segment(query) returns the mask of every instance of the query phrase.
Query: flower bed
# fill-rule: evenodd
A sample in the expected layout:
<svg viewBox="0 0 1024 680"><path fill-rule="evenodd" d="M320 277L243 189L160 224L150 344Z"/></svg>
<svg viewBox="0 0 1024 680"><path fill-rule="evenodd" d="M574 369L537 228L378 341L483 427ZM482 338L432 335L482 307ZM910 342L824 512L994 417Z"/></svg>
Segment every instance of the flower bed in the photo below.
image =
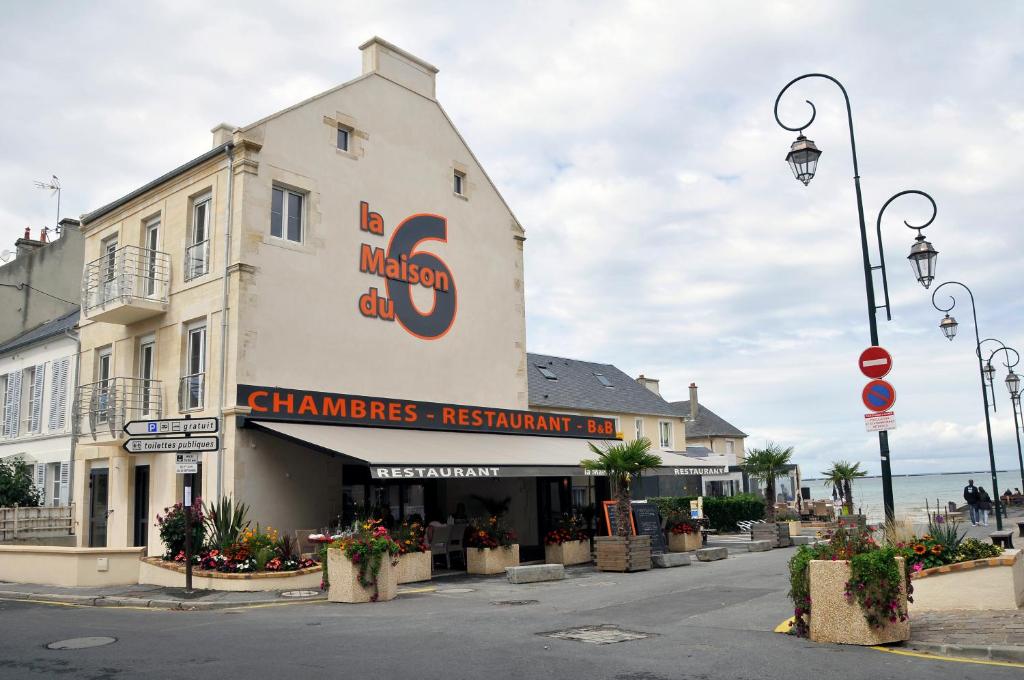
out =
<svg viewBox="0 0 1024 680"><path fill-rule="evenodd" d="M229 573L193 568L193 587L198 589L224 591L268 591L317 589L321 582L320 565L311 566L293 571L277 572ZM168 562L159 557L151 557L141 559L137 583L177 588L183 588L185 567L184 563Z"/></svg>
<svg viewBox="0 0 1024 680"><path fill-rule="evenodd" d="M583 521L576 517L565 517L559 527L548 532L544 537L545 551L545 562L551 564L561 564L566 566L591 562L591 556L589 535L583 527Z"/></svg>
<svg viewBox="0 0 1024 680"><path fill-rule="evenodd" d="M948 564L914 572L912 576L915 592L914 601L910 611L993 610L1015 610L1024 604L1024 561L1019 550L1012 550L999 556Z"/></svg>

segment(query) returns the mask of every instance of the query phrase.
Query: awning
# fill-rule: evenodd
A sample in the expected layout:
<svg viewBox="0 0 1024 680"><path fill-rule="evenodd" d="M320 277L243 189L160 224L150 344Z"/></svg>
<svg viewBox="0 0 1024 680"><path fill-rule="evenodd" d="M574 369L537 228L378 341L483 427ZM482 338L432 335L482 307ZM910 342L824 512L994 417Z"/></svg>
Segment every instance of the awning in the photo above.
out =
<svg viewBox="0 0 1024 680"><path fill-rule="evenodd" d="M594 456L585 439L556 437L425 431L401 429L354 427L249 420L248 424L273 435L369 466L373 478L386 479L455 478L592 475L579 466L580 460ZM647 474L664 475L722 474L724 468L671 452L658 452L663 461L662 468Z"/></svg>

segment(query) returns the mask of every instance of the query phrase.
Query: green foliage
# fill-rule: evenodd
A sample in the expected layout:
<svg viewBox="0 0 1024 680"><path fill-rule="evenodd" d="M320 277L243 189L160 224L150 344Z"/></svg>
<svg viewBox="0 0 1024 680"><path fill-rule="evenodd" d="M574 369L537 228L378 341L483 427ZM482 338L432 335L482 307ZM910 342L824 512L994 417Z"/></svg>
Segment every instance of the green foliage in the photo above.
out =
<svg viewBox="0 0 1024 680"><path fill-rule="evenodd" d="M164 508L164 515L157 514L157 522L161 539L166 548L164 559L173 560L185 549L185 514L186 510L180 502L168 508ZM204 544L205 528L202 501L197 498L191 507L192 533L192 547L195 554L200 552Z"/></svg>
<svg viewBox="0 0 1024 680"><path fill-rule="evenodd" d="M793 453L793 447L784 448L769 441L764 448L748 451L742 467L747 474L765 485L766 492L764 501L768 520L771 522L775 520L775 480L785 475L785 466L790 464Z"/></svg>
<svg viewBox="0 0 1024 680"><path fill-rule="evenodd" d="M606 473L609 479L616 498L618 515L624 518L629 516L631 493L630 487L632 480L644 472L661 466L662 458L649 452L652 445L650 440L644 437L627 442L608 443L602 448L590 442L589 447L597 457L593 459L583 459L580 464L586 470ZM619 521L616 534L623 537L629 536L630 532L629 522Z"/></svg>
<svg viewBox="0 0 1024 680"><path fill-rule="evenodd" d="M739 494L729 497L704 497L703 504L704 515L710 528L720 532L736 532L738 521L752 521L764 518L765 506L763 500L755 494ZM662 517L669 518L683 514L688 518L690 513L690 501L696 497L651 497L646 500L656 506Z"/></svg>
<svg viewBox="0 0 1024 680"><path fill-rule="evenodd" d="M223 496L217 504L208 504L205 509L207 526L210 546L224 551L234 544L239 542L242 532L249 527L250 521L246 519L249 509L247 505L241 502L235 503L231 496Z"/></svg>
<svg viewBox="0 0 1024 680"><path fill-rule="evenodd" d="M370 520L363 524L355 535L340 539L331 544L331 548L340 548L346 557L358 568L358 581L364 587L373 586L374 591L370 601L377 601L379 594L378 577L384 559L390 560L393 567L397 564L400 551L399 545L392 539L380 520ZM325 566L324 583L327 584L327 574Z"/></svg>
<svg viewBox="0 0 1024 680"><path fill-rule="evenodd" d="M4 462L0 460L0 507L27 506L35 507L40 505L42 501L41 494L33 482L32 467L23 461Z"/></svg>
<svg viewBox="0 0 1024 680"><path fill-rule="evenodd" d="M829 469L822 473L825 479L824 484L838 490L843 494L844 502L848 514L853 514L852 483L854 479L865 477L868 473L860 468L860 463L851 463L844 460L840 460L833 463Z"/></svg>
<svg viewBox="0 0 1024 680"><path fill-rule="evenodd" d="M818 546L800 546L789 562L790 578L790 588L789 595L794 605L794 620L792 632L801 637L806 637L809 632L810 597L809 578L809 565L812 560L821 559L818 554L820 551Z"/></svg>
<svg viewBox="0 0 1024 680"><path fill-rule="evenodd" d="M1003 551L1002 547L987 543L974 538L968 538L959 545L956 562L960 562L997 557L1001 555Z"/></svg>
<svg viewBox="0 0 1024 680"><path fill-rule="evenodd" d="M689 517L690 509L690 500L696 500L696 497L678 497L671 496L667 497L650 497L645 500L655 506L662 517L667 517L673 513L684 513Z"/></svg>

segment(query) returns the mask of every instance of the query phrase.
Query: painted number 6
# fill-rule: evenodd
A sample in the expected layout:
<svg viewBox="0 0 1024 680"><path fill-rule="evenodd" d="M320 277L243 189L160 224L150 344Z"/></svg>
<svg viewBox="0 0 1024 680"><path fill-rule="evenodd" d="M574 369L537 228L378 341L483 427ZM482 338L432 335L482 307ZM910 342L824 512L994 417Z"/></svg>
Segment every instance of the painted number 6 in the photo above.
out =
<svg viewBox="0 0 1024 680"><path fill-rule="evenodd" d="M416 337L427 340L434 340L443 337L452 327L457 311L457 292L455 282L450 270L442 259L430 252L415 250L422 241L432 240L447 243L447 223L445 217L429 214L418 214L408 218L398 225L392 235L388 248L387 257L398 261L405 258L409 265L416 265L421 269L432 270L436 273L444 273L451 284L445 289L433 287L434 300L431 309L421 312L414 303L410 283L389 278L386 283L389 297L393 300L396 318L405 330Z"/></svg>

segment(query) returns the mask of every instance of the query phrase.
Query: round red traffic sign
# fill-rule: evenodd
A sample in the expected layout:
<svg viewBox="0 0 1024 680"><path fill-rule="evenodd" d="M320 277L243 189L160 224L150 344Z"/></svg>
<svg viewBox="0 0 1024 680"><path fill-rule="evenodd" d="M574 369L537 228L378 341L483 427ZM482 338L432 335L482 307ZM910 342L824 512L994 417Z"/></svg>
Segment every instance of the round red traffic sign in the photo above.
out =
<svg viewBox="0 0 1024 680"><path fill-rule="evenodd" d="M862 393L862 400L864 404L870 411L877 412L881 412L889 410L894 404L896 396L895 390L891 384L883 380L872 380L865 387Z"/></svg>
<svg viewBox="0 0 1024 680"><path fill-rule="evenodd" d="M858 364L861 371L866 377L877 379L886 376L892 368L893 362L892 357L888 351L881 347L877 346L872 346L863 351L859 357Z"/></svg>

